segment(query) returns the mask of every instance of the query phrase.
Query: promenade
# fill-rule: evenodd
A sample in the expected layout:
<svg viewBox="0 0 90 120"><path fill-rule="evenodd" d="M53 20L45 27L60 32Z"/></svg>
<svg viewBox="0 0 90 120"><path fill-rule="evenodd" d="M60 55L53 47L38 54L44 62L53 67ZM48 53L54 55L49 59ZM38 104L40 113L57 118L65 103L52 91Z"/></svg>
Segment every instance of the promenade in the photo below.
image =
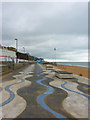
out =
<svg viewBox="0 0 90 120"><path fill-rule="evenodd" d="M76 75L77 74L72 74L72 78L71 76L69 79L69 75L71 75L67 71L66 73L63 70L59 69L55 66L49 65L46 68L46 65L38 64L32 64L16 71L11 74L11 73L4 76L1 83L0 84L0 118L12 118L10 119L19 118L63 118L67 120L71 118L75 119L76 118L78 119L83 118L88 119L89 111L88 106L90 99L90 95L88 92L89 87L88 82L88 78ZM61 71L62 74L60 74L60 77L57 77L56 75L56 71ZM67 74L65 78L59 78L63 75Z"/></svg>

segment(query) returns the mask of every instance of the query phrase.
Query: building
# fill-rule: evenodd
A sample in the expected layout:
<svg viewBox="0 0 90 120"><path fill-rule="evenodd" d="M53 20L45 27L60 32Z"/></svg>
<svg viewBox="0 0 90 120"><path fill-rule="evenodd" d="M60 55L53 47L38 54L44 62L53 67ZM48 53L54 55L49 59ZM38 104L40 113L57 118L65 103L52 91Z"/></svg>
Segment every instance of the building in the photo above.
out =
<svg viewBox="0 0 90 120"><path fill-rule="evenodd" d="M40 64L41 62L43 59L44 58L38 58L34 56L29 55L28 53L24 53L18 52L15 48L11 47L7 47L3 46L0 45L0 63L4 62L2 63L12 62L16 63L17 62L30 62L39 60Z"/></svg>
<svg viewBox="0 0 90 120"><path fill-rule="evenodd" d="M13 49L13 50L8 47L0 46L0 62L4 62L13 61L17 58L15 49Z"/></svg>

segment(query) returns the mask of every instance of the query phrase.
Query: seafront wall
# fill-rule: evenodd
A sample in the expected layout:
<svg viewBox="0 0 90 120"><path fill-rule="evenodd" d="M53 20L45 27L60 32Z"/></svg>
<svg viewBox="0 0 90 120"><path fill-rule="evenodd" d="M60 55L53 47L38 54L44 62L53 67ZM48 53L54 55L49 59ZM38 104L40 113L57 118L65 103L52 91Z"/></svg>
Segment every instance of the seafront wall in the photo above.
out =
<svg viewBox="0 0 90 120"><path fill-rule="evenodd" d="M77 66L63 65L54 65L58 67L57 68L65 71L74 73L75 74L89 78L90 78L90 73L89 75L90 71L90 68Z"/></svg>
<svg viewBox="0 0 90 120"><path fill-rule="evenodd" d="M0 67L0 75L3 75L18 69L27 65L31 63L17 63L17 64L10 62L9 62L5 64L1 64Z"/></svg>

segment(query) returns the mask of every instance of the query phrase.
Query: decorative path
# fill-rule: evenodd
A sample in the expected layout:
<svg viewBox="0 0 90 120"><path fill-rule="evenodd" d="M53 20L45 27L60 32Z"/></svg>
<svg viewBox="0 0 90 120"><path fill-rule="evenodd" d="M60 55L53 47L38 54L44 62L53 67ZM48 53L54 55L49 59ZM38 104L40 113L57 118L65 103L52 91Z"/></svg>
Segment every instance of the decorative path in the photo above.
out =
<svg viewBox="0 0 90 120"><path fill-rule="evenodd" d="M88 101L90 101L90 97L89 95L84 93L77 88L80 81L83 85L84 84L88 85L88 82L86 78L75 75L73 76L77 79L76 83L74 79L71 81L70 81L66 79L61 79L55 78L55 71L53 70L45 70L43 66L41 65L31 65L26 71L26 69L21 72L17 75L12 76L16 79L12 80L8 80L7 82L0 83L0 118L16 118L20 116L21 117L27 118L27 116L31 118L34 117L43 117L44 114L44 116L49 118L54 117L62 119L63 117L65 120L69 120L70 119L66 117L69 116L74 119L75 118L88 118ZM53 100L52 98L58 99L58 102L54 101ZM59 109L55 109L53 108L57 106L55 105L59 106L56 108L61 108ZM60 103L61 97L61 93L63 98L61 102ZM51 105L51 101L52 99L52 104ZM51 80L55 79L54 80L54 81ZM67 94L66 95L66 96L63 95ZM55 96L56 94L56 98ZM36 109L37 107L37 111ZM36 114L35 112L36 110Z"/></svg>
<svg viewBox="0 0 90 120"><path fill-rule="evenodd" d="M87 95L82 93L82 92L77 89L78 84L73 82L68 81L64 80L66 81L60 79L56 79L58 80L55 80L49 83L50 85L56 87L60 88L64 90L68 93L68 97L64 100L62 104L65 110L70 114L76 118L88 118L88 97L90 100L90 96Z"/></svg>
<svg viewBox="0 0 90 120"><path fill-rule="evenodd" d="M48 88L48 91L45 92L37 97L37 101L40 106L51 113L57 118L64 118L66 120L68 119L66 118L62 115L61 114L54 111L48 106L46 104L44 100L47 95L53 94L54 90L54 88L48 85L42 83L42 81L47 80L47 78L40 76L44 74L43 73L38 74L40 75L36 75L42 78L41 79L37 81L35 81L39 84Z"/></svg>
<svg viewBox="0 0 90 120"><path fill-rule="evenodd" d="M11 80L7 82L3 82L2 84L0 83L2 90L0 93L0 99L1 97L0 106L0 118L15 118L25 110L27 104L25 100L26 99L24 99L20 96L17 94L17 90L23 87L31 85L31 82L26 80L26 78L31 77L33 76L29 74L32 72L28 71L26 73L24 72L20 72L20 74L18 75L12 76L17 79L13 80ZM12 115L11 113L12 110Z"/></svg>

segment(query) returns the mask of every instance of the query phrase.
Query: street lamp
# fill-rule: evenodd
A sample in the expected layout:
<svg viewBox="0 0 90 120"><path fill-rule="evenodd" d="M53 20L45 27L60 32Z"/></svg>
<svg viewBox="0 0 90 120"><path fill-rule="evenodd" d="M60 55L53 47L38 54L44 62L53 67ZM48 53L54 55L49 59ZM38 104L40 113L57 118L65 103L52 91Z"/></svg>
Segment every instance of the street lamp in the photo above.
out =
<svg viewBox="0 0 90 120"><path fill-rule="evenodd" d="M16 49L18 52L18 40L19 39L15 38L16 44Z"/></svg>
<svg viewBox="0 0 90 120"><path fill-rule="evenodd" d="M18 40L19 39L15 38L16 44L16 52L18 52ZM16 58L16 64L18 62L18 58Z"/></svg>
<svg viewBox="0 0 90 120"><path fill-rule="evenodd" d="M55 65L56 63L56 48L54 48L55 54Z"/></svg>

